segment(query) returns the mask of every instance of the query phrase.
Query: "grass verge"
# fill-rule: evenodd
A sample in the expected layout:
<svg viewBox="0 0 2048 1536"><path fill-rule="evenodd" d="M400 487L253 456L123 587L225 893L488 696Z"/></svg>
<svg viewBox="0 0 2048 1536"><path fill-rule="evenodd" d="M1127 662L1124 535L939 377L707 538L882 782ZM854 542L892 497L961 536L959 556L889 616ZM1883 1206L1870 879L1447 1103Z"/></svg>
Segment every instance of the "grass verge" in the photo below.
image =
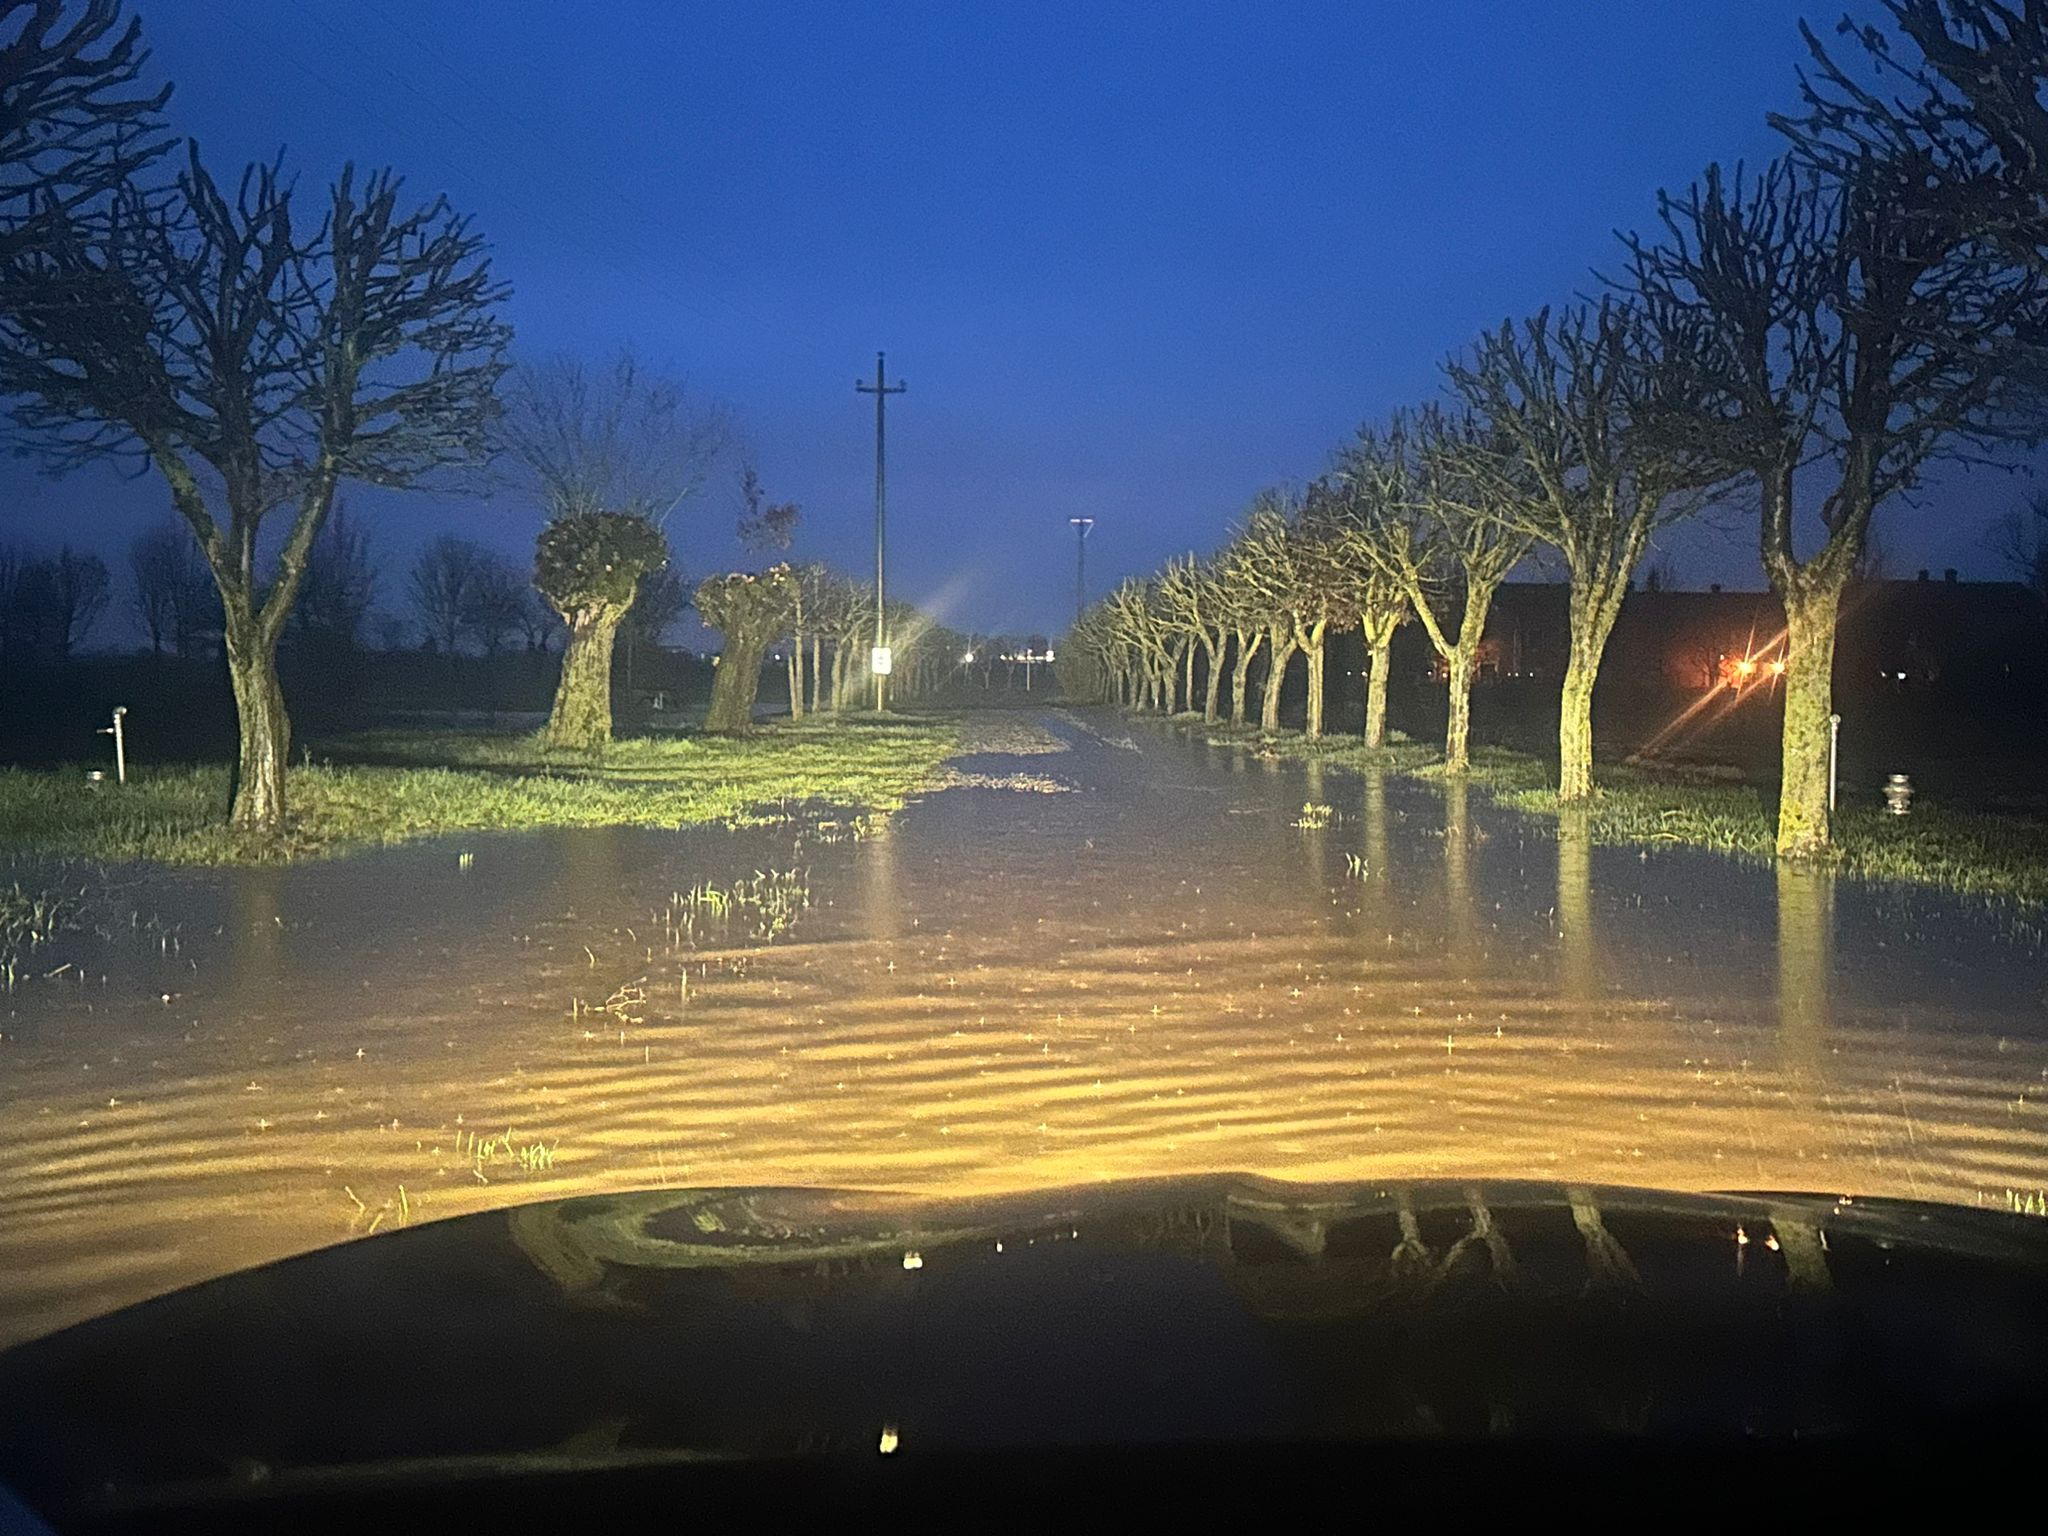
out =
<svg viewBox="0 0 2048 1536"><path fill-rule="evenodd" d="M230 776L225 766L141 769L125 787L88 784L78 769L0 769L0 845L21 852L185 864L274 862L458 832L608 826L759 825L820 807L860 814L889 813L929 783L959 741L957 724L939 716L878 723L777 724L743 738L688 737L617 742L600 756L549 753L536 738L449 732L378 732L329 742L326 760L293 767L286 779L290 826L280 839L255 839L225 826Z"/></svg>
<svg viewBox="0 0 2048 1536"><path fill-rule="evenodd" d="M1848 804L1837 814L1830 864L1846 874L1932 886L2040 904L2048 902L2048 821L1973 811L1921 797L1904 819L1869 805ZM1583 813L1595 842L1633 846L1687 845L1764 863L1774 860L1775 806L1768 789L1724 781L1702 782L1634 767L1602 764L1598 772L1599 795ZM1407 740L1370 752L1355 737L1308 738L1297 733L1202 727L1197 719L1193 727L1218 742L1252 747L1289 760L1315 760L1363 770L1377 769L1417 778L1442 778L1441 752ZM1520 812L1554 818L1560 813L1553 766L1532 755L1499 749L1476 751L1468 781L1490 793L1498 803Z"/></svg>

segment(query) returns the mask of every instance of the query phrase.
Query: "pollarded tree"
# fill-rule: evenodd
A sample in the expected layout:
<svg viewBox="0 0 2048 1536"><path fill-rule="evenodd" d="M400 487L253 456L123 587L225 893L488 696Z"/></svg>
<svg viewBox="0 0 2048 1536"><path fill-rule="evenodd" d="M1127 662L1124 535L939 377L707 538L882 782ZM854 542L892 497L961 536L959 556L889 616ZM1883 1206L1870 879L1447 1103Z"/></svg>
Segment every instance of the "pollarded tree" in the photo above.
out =
<svg viewBox="0 0 2048 1536"><path fill-rule="evenodd" d="M1160 582L1160 598L1168 619L1186 634L1190 641L1199 643L1206 660L1206 682L1202 710L1204 724L1218 723L1223 657L1228 643L1227 610L1214 564L1189 555L1169 562ZM1192 670L1194 652L1192 643L1184 654L1187 670L1186 709L1194 710Z"/></svg>
<svg viewBox="0 0 2048 1536"><path fill-rule="evenodd" d="M1561 692L1559 799L1568 803L1592 796L1592 697L1606 645L1633 576L1657 527L1693 509L1697 500L1679 493L1715 476L1693 465L1681 442L1661 441L1636 426L1645 414L1668 416L1694 403L1675 396L1689 369L1661 370L1649 330L1631 307L1611 298L1553 317L1547 309L1520 326L1508 322L1482 338L1470 355L1446 365L1453 388L1487 430L1479 447L1464 456L1467 473L1480 483L1470 511L1558 551L1568 573L1569 645Z"/></svg>
<svg viewBox="0 0 2048 1536"><path fill-rule="evenodd" d="M500 447L529 478L551 523L537 545L536 585L569 625L567 648L547 733L550 746L593 751L611 739L611 665L618 625L629 610L642 575L663 565L669 556L663 528L670 513L699 490L730 435L722 411L693 402L681 382L646 370L629 351L601 369L565 356L515 369L499 431Z"/></svg>
<svg viewBox="0 0 2048 1536"><path fill-rule="evenodd" d="M1278 730L1280 700L1286 674L1298 647L1292 607L1299 595L1299 578L1291 524L1294 504L1283 492L1265 491L1256 498L1232 547L1232 571L1245 594L1245 612L1262 626L1268 661L1261 703L1261 729L1269 733Z"/></svg>
<svg viewBox="0 0 2048 1536"><path fill-rule="evenodd" d="M1402 590L1449 675L1445 765L1448 772L1463 773L1470 767L1470 694L1490 607L1498 588L1529 550L1531 541L1495 517L1489 499L1496 492L1486 479L1473 473L1474 460L1493 460L1499 449L1474 422L1428 407L1410 424L1399 422L1386 436L1409 454L1408 502L1381 517L1377 536L1360 546L1380 572Z"/></svg>
<svg viewBox="0 0 2048 1536"><path fill-rule="evenodd" d="M1414 615L1405 587L1376 545L1400 525L1410 504L1409 457L1404 439L1366 426L1339 455L1332 482L1342 498L1343 526L1339 544L1355 573L1358 619L1368 665L1363 744L1374 750L1384 747L1392 644L1399 627Z"/></svg>
<svg viewBox="0 0 2048 1536"><path fill-rule="evenodd" d="M789 566L783 563L758 574L742 572L708 578L696 590L696 607L706 623L720 630L725 640L703 729L711 734L743 734L751 728L763 661L769 647L786 628L795 596L796 579Z"/></svg>
<svg viewBox="0 0 2048 1536"><path fill-rule="evenodd" d="M304 206L276 166L250 166L230 196L206 172L195 150L170 188L124 187L111 198L52 216L35 242L0 262L0 393L16 397L15 423L59 469L110 456L140 457L167 480L175 509L195 536L221 597L224 643L241 726L231 820L239 828L272 834L283 826L290 727L276 669L276 649L339 484L350 479L395 486L483 458L507 334L482 241L442 198L405 210L395 174L342 171L311 230L294 217ZM285 528L267 578L258 561L266 522L282 509Z"/></svg>
<svg viewBox="0 0 2048 1536"><path fill-rule="evenodd" d="M1790 857L1821 852L1830 843L1828 749L1836 623L1843 595L1855 576L1878 505L1915 485L1928 463L2034 432L2023 387L2048 310L2043 266L2011 259L1988 235L1974 177L1954 178L1948 145L1916 149L1909 140L1882 153L1852 143L1819 167L1777 164L1752 181L1710 172L1685 194L1661 199L1665 238L1630 243L1631 273L1667 358L1693 371L1696 405L1657 424L1671 441L1757 488L1763 565L1787 620L1777 851ZM1800 524L1818 523L1820 544L1802 559ZM1802 506L1805 487L1819 487L1818 501Z"/></svg>
<svg viewBox="0 0 2048 1536"><path fill-rule="evenodd" d="M617 628L634 601L643 575L665 564L670 554L661 530L645 517L629 513L583 513L552 518L536 542L534 585L565 622L568 634L559 681L546 732L548 746L575 751L600 751L612 738L611 690L612 658Z"/></svg>
<svg viewBox="0 0 2048 1536"><path fill-rule="evenodd" d="M1267 612L1263 589L1250 576L1251 558L1241 538L1227 546L1217 560L1217 577L1223 617L1233 644L1231 726L1244 727L1248 718L1251 668L1265 641Z"/></svg>

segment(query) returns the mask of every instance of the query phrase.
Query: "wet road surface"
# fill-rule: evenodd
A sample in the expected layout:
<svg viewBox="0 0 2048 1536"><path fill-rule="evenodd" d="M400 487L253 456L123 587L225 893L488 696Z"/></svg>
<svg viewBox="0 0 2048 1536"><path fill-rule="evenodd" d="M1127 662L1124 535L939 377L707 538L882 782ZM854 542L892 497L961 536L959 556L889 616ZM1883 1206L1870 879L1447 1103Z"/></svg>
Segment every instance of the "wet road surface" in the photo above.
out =
<svg viewBox="0 0 2048 1536"><path fill-rule="evenodd" d="M982 718L949 783L863 839L845 827L465 837L284 869L62 876L91 890L91 928L37 952L34 974L0 997L0 1342L35 1335L178 1285L370 1231L545 1196L665 1184L812 1184L964 1194L1225 1169L1304 1178L1533 1177L1704 1189L1790 1188L2006 1205L2048 1185L2048 943L2038 911L1729 862L1701 851L1601 849L1455 788L1278 762L1101 714Z"/></svg>

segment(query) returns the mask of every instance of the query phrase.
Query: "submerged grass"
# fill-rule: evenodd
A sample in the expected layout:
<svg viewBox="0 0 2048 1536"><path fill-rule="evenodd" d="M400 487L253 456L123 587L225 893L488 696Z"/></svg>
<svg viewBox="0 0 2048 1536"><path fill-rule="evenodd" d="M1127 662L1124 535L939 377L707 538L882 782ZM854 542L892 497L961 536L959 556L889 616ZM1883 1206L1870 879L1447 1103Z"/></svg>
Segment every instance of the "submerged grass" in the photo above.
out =
<svg viewBox="0 0 2048 1536"><path fill-rule="evenodd" d="M291 825L281 838L256 840L225 825L230 776L224 766L135 770L126 786L90 785L76 769L0 769L0 843L16 851L193 864L270 862L458 832L608 826L761 825L821 806L868 814L891 812L930 783L959 740L955 722L929 717L886 723L783 724L765 727L744 738L686 737L618 742L601 754L550 753L535 737L443 732L378 732L327 743L328 760L292 767L286 782Z"/></svg>
<svg viewBox="0 0 2048 1536"><path fill-rule="evenodd" d="M1837 814L1830 864L1844 873L2048 904L2048 821L1950 806L1922 796L1907 817L1893 816L1874 806L1849 804ZM1600 766L1597 798L1583 810L1588 832L1595 842L1630 846L1683 845L1701 847L1754 861L1771 861L1775 853L1775 806L1767 788L1721 780L1706 781L1624 765ZM1437 779L1444 777L1438 749L1404 740L1370 752L1354 737L1309 738L1293 732L1267 733L1208 728L1211 741L1252 747L1271 756ZM1477 750L1467 779L1513 810L1555 818L1560 812L1552 766L1532 755L1499 749Z"/></svg>

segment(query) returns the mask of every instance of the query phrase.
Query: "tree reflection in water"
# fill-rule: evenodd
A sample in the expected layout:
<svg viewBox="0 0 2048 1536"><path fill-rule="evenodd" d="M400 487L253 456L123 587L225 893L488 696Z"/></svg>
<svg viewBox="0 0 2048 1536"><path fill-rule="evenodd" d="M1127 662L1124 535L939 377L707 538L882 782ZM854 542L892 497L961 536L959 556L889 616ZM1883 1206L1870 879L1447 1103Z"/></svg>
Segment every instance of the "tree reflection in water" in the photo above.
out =
<svg viewBox="0 0 2048 1536"><path fill-rule="evenodd" d="M1781 1055L1787 1070L1811 1082L1818 1079L1825 1054L1830 1017L1830 986L1834 946L1835 874L1826 868L1781 861L1776 868L1778 923L1778 998Z"/></svg>
<svg viewBox="0 0 2048 1536"><path fill-rule="evenodd" d="M1473 941L1474 917L1470 867L1471 827L1469 811L1469 785L1461 776L1446 779L1444 793L1444 846L1447 925L1452 953L1462 959L1469 959Z"/></svg>
<svg viewBox="0 0 2048 1536"><path fill-rule="evenodd" d="M1560 983L1562 995L1573 1002L1592 1002L1601 989L1597 935L1593 921L1591 835L1587 814L1582 810L1561 812L1557 825L1557 893L1556 916L1560 947Z"/></svg>

